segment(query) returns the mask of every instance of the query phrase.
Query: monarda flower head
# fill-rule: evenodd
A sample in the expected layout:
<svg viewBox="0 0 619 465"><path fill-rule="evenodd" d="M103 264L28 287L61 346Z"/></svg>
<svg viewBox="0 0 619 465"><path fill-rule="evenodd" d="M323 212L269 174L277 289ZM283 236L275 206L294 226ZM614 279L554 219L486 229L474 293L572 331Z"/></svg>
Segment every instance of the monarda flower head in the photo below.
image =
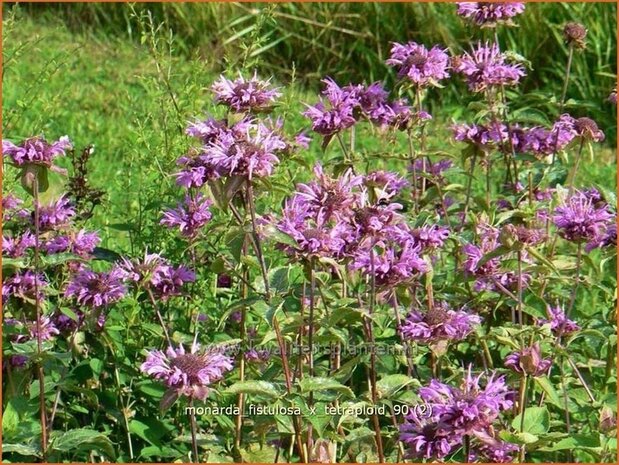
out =
<svg viewBox="0 0 619 465"><path fill-rule="evenodd" d="M335 83L332 79L327 78L322 81L325 85L322 95L328 99L329 107L325 106L323 101L319 102L313 106L307 105L307 110L301 113L312 121L312 130L328 139L330 137L354 125L357 121L355 111L359 105L359 89L351 87L346 88L342 88Z"/></svg>
<svg viewBox="0 0 619 465"><path fill-rule="evenodd" d="M97 308L106 307L118 301L123 298L127 290L124 284L125 273L118 266L114 266L109 272L97 272L84 268L77 272L68 285L65 291L65 297L74 297L79 304L92 308Z"/></svg>
<svg viewBox="0 0 619 465"><path fill-rule="evenodd" d="M518 84L519 80L525 75L524 68L519 64L509 63L506 55L502 53L496 43L490 45L479 42L475 49L462 55L454 65L454 70L464 75L467 81L470 90L474 92L481 92L489 88L500 86L512 86Z"/></svg>
<svg viewBox="0 0 619 465"><path fill-rule="evenodd" d="M350 266L351 270L360 270L365 276L374 276L376 285L383 290L391 289L399 285L412 281L428 270L428 265L421 255L421 249L415 242L413 237L408 234L404 236L400 235L381 241L372 247L365 247L355 252Z"/></svg>
<svg viewBox="0 0 619 465"><path fill-rule="evenodd" d="M333 218L342 219L348 219L352 214L353 207L360 198L356 189L363 183L363 176L355 175L351 169L347 170L335 179L324 172L323 168L320 164L316 164L314 168L314 173L315 179L307 184L298 184L296 194L300 201L307 203L309 210L316 215L316 221L321 224L326 222Z"/></svg>
<svg viewBox="0 0 619 465"><path fill-rule="evenodd" d="M552 364L552 359L542 359L541 350L539 344L535 343L533 345L514 352L510 354L506 357L504 365L517 373L526 374L533 377L538 377L547 374Z"/></svg>
<svg viewBox="0 0 619 465"><path fill-rule="evenodd" d="M415 241L421 248L423 252L431 252L443 247L445 242L449 236L449 230L448 228L435 225L425 225L411 230L411 234L415 240Z"/></svg>
<svg viewBox="0 0 619 465"><path fill-rule="evenodd" d="M558 305L554 307L550 306L547 307L548 319L539 319L537 322L538 325L542 325L549 324L552 332L556 337L560 337L568 335L580 330L580 326L575 322L569 319L561 306Z"/></svg>
<svg viewBox="0 0 619 465"><path fill-rule="evenodd" d="M60 156L64 156L66 151L73 147L67 135L56 141L49 144L43 136L28 138L18 145L16 145L6 139L2 141L2 153L9 158L15 166L21 166L29 164L45 166L49 168L53 167L53 162L56 157Z"/></svg>
<svg viewBox="0 0 619 465"><path fill-rule="evenodd" d="M209 208L212 203L210 199L205 198L203 194L198 193L193 197L187 194L183 203L179 203L175 209L165 211L160 223L169 228L178 228L182 236L193 239L197 236L205 225L213 218Z"/></svg>
<svg viewBox="0 0 619 465"><path fill-rule="evenodd" d="M515 16L524 12L525 8L525 4L521 2L458 2L457 14L482 27L493 27L500 23L508 23Z"/></svg>
<svg viewBox="0 0 619 465"><path fill-rule="evenodd" d="M38 300L44 299L44 289L49 285L43 274L38 273L28 270L23 272L17 272L9 277L3 276L2 291L2 299L4 303L12 296L23 300L36 301L38 291Z"/></svg>
<svg viewBox="0 0 619 465"><path fill-rule="evenodd" d="M58 200L49 204L39 206L39 227L41 231L56 230L68 225L70 221L76 214L75 209L68 198L62 195ZM32 220L34 223L34 215L32 215Z"/></svg>
<svg viewBox="0 0 619 465"><path fill-rule="evenodd" d="M193 271L183 266L174 267L165 259L158 254L151 254L145 253L144 259L140 260L130 260L124 257L119 265L125 275L126 279L135 282L138 286L142 286L152 291L154 296L164 301L173 296L181 295L182 287L189 282L194 282L196 277Z"/></svg>
<svg viewBox="0 0 619 465"><path fill-rule="evenodd" d="M614 105L617 105L617 89L615 88L609 95L607 99L607 101Z"/></svg>
<svg viewBox="0 0 619 465"><path fill-rule="evenodd" d="M555 225L558 229L561 236L569 241L576 242L586 242L595 240L605 232L609 225L609 220L614 217L608 210L605 204L601 206L595 205L591 198L580 192L576 192L563 201L554 211L553 220Z"/></svg>
<svg viewBox="0 0 619 465"><path fill-rule="evenodd" d="M227 79L223 76L210 87L215 95L215 101L227 106L236 112L262 112L270 110L281 93L276 89L270 87L270 81L259 80L255 72L252 78L246 79L241 76L233 81Z"/></svg>
<svg viewBox="0 0 619 465"><path fill-rule="evenodd" d="M23 256L29 248L35 247L36 240L35 236L29 231L25 231L24 233L18 236L2 236L2 255L8 257L15 258Z"/></svg>
<svg viewBox="0 0 619 465"><path fill-rule="evenodd" d="M297 194L287 200L284 207L281 220L277 222L277 229L287 235L294 241L294 245L285 242L279 245L292 257L299 259L311 259L312 257L341 258L345 256L351 244L353 244L357 236L355 230L347 221L335 219L327 222L319 220L316 211L306 199Z"/></svg>
<svg viewBox="0 0 619 465"><path fill-rule="evenodd" d="M459 341L465 339L482 320L479 316L463 310L453 310L446 302L439 302L432 306L433 307L424 313L414 309L410 312L400 328L400 333L403 339L410 340L425 344L430 343L436 343L442 341Z"/></svg>
<svg viewBox="0 0 619 465"><path fill-rule="evenodd" d="M390 199L398 194L409 185L409 182L398 174L393 172L383 171L373 171L366 175L363 182L366 187L374 192L377 199Z"/></svg>
<svg viewBox="0 0 619 465"><path fill-rule="evenodd" d="M59 235L47 241L43 247L48 254L54 254L58 253L69 252L82 257L88 257L95 249L101 240L97 233L98 232L90 232L83 229L73 233Z"/></svg>
<svg viewBox="0 0 619 465"><path fill-rule="evenodd" d="M157 350L149 351L145 362L139 367L142 372L164 382L164 384L178 396L184 396L203 401L208 397L210 385L222 379L225 373L233 368L233 362L231 358L217 350L201 350L199 345L194 341L188 353L181 344L177 349L171 346L164 352Z"/></svg>
<svg viewBox="0 0 619 465"><path fill-rule="evenodd" d="M395 68L400 78L406 78L419 87L436 86L442 80L448 77L449 57L445 50L435 45L429 50L423 45L413 42L409 42L405 44L395 43L392 46L389 59L386 60L386 64Z"/></svg>
<svg viewBox="0 0 619 465"><path fill-rule="evenodd" d="M271 128L261 122L249 118L245 118L231 127L230 131L222 133L219 137L202 149L201 159L208 167L213 167L219 175L228 177L239 176L250 180L255 177L266 177L272 175L275 165L279 163L278 153L283 153L289 145Z"/></svg>
<svg viewBox="0 0 619 465"><path fill-rule="evenodd" d="M411 409L400 429L400 440L408 446L408 455L417 458L431 458L442 459L462 445L465 435L473 436L487 431L498 418L501 412L510 409L513 405L514 394L505 383L504 377L498 377L494 374L487 375L483 374L473 378L470 368L460 388L453 387L434 379L430 381L429 386L420 388L418 394L426 408L424 413L417 409Z"/></svg>
<svg viewBox="0 0 619 465"><path fill-rule="evenodd" d="M588 32L586 28L581 24L576 22L569 22L565 24L563 31L564 38L566 43L578 49L583 49L587 46L585 40Z"/></svg>

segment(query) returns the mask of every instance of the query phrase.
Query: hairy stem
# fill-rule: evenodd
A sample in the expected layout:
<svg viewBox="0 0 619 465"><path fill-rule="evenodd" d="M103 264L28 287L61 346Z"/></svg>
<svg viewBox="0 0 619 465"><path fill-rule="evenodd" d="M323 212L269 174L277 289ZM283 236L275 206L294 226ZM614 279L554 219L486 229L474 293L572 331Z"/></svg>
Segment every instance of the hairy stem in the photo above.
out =
<svg viewBox="0 0 619 465"><path fill-rule="evenodd" d="M559 116L563 113L568 86L569 82L574 49L573 44L570 44L569 47L567 64L566 65L565 78L562 91L561 98L559 105ZM558 147L559 131L556 131L554 143L554 147L553 151L551 164L554 165L556 158Z"/></svg>
<svg viewBox="0 0 619 465"><path fill-rule="evenodd" d="M42 331L41 320L42 316L41 311L41 305L39 291L38 274L40 266L40 244L39 240L40 230L39 194L38 173L34 174L33 181L34 213L35 239L34 256L34 286L35 298L37 341L37 375L39 383L39 400L41 431L41 441L43 460L46 461L47 454L48 432L47 417L45 397L45 377L43 367ZM51 433L51 424L48 431Z"/></svg>

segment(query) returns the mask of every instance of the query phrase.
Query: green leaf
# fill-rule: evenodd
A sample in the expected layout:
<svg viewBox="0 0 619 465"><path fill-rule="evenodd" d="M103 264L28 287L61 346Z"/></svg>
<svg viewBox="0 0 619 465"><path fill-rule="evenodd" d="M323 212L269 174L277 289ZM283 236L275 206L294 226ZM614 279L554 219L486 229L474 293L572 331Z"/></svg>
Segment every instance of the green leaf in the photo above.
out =
<svg viewBox="0 0 619 465"><path fill-rule="evenodd" d="M542 407L530 407L526 409L524 413L523 432L534 434L542 434L548 431L550 423L550 416L546 406ZM512 426L515 430L520 431L522 414L518 414L512 422Z"/></svg>
<svg viewBox="0 0 619 465"><path fill-rule="evenodd" d="M13 437L17 434L20 421L20 416L16 407L16 398L9 400L2 414L2 434L5 439Z"/></svg>
<svg viewBox="0 0 619 465"><path fill-rule="evenodd" d="M41 452L39 447L29 445L20 444L2 443L2 450L3 454L10 453L16 453L25 456L30 456L41 457Z"/></svg>
<svg viewBox="0 0 619 465"><path fill-rule="evenodd" d="M309 377L305 378L299 382L302 392L325 391L332 390L345 393L351 397L355 397L352 391L349 387L345 386L334 379L329 378L315 377Z"/></svg>
<svg viewBox="0 0 619 465"><path fill-rule="evenodd" d="M557 392L554 387L550 382L548 377L534 377L535 382L546 394L549 401L554 405L558 407L563 408L563 403Z"/></svg>
<svg viewBox="0 0 619 465"><path fill-rule="evenodd" d="M249 394L258 395L271 398L278 398L281 394L273 383L262 381L242 381L234 384L225 390L226 393L238 394L242 393Z"/></svg>
<svg viewBox="0 0 619 465"><path fill-rule="evenodd" d="M586 449L594 449L601 446L599 434L572 434L569 438L565 438L550 446L539 449L545 451L551 451L568 450L577 448Z"/></svg>
<svg viewBox="0 0 619 465"><path fill-rule="evenodd" d="M377 389L379 397L388 399L402 389L410 384L415 382L415 380L407 375L399 374L392 374L384 377L377 382Z"/></svg>
<svg viewBox="0 0 619 465"><path fill-rule="evenodd" d="M525 432L519 433L515 433L507 431L501 431L499 434L500 438L505 441L508 442L521 445L524 444L532 444L538 442L539 438L535 435L530 433Z"/></svg>
<svg viewBox="0 0 619 465"><path fill-rule="evenodd" d="M64 452L73 452L82 451L84 452L97 451L110 458L115 458L115 453L113 445L109 438L102 433L91 429L82 428L80 429L75 429L64 432L55 437L51 446L53 450Z"/></svg>

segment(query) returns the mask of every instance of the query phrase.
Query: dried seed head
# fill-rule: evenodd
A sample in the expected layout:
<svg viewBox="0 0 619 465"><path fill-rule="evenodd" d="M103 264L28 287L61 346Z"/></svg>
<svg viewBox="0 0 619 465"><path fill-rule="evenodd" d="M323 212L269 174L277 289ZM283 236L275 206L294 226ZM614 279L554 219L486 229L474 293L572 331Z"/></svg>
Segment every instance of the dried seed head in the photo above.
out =
<svg viewBox="0 0 619 465"><path fill-rule="evenodd" d="M595 121L591 119L586 117L582 117L577 119L575 123L575 128L579 135L587 139L594 139L599 132L599 128Z"/></svg>
<svg viewBox="0 0 619 465"><path fill-rule="evenodd" d="M578 49L584 49L586 45L585 41L587 33L587 30L582 24L574 22L568 22L564 27L563 33L565 41L568 45L572 45Z"/></svg>

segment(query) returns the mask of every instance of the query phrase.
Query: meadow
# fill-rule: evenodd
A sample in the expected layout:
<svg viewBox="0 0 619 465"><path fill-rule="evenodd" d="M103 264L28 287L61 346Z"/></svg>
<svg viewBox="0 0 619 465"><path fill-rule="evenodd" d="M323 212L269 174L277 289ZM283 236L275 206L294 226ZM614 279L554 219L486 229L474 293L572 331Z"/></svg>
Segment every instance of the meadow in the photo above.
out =
<svg viewBox="0 0 619 465"><path fill-rule="evenodd" d="M365 4L135 4L63 4L3 6L3 459L7 461L228 462L612 462L616 459L616 4L537 4L497 7L442 4Z"/></svg>

